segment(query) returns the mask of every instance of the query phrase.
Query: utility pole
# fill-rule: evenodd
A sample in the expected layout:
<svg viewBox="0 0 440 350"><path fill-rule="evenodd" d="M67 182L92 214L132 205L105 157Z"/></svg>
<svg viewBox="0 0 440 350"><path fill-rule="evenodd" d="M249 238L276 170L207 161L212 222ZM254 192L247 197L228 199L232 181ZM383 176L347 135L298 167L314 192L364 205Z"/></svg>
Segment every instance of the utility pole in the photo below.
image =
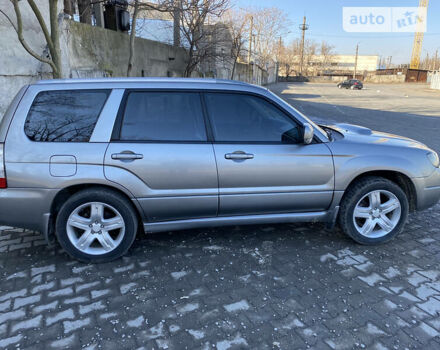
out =
<svg viewBox="0 0 440 350"><path fill-rule="evenodd" d="M354 68L353 79L356 79L357 68L358 60L359 44L357 44L356 49L355 64Z"/></svg>
<svg viewBox="0 0 440 350"><path fill-rule="evenodd" d="M435 55L434 65L433 69L434 71L437 70L438 53L438 49L437 48Z"/></svg>
<svg viewBox="0 0 440 350"><path fill-rule="evenodd" d="M305 31L309 29L309 25L307 24L306 23L306 16L304 16L303 19L303 24L299 26L299 28L302 32L301 50L300 65L300 75L302 76L303 67L304 61L304 57L305 39Z"/></svg>
<svg viewBox="0 0 440 350"><path fill-rule="evenodd" d="M282 43L282 38L280 35L279 39L278 54L277 60L276 75L276 82L280 81L279 80L280 62L281 57Z"/></svg>
<svg viewBox="0 0 440 350"><path fill-rule="evenodd" d="M173 46L178 47L180 47L181 43L180 38L180 30L181 22L180 24L181 13L182 7L181 0L174 0L173 3Z"/></svg>
<svg viewBox="0 0 440 350"><path fill-rule="evenodd" d="M252 75L251 66L252 47L253 35L253 16L251 16L250 19L250 23L249 42L249 46L248 57L247 64L248 62L249 78L249 82L251 82Z"/></svg>

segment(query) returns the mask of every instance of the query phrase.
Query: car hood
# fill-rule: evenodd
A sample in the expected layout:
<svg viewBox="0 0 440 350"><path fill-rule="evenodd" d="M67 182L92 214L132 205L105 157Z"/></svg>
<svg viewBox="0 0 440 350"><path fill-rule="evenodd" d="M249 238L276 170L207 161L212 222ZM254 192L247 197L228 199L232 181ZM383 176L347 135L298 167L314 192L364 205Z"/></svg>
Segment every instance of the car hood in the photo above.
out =
<svg viewBox="0 0 440 350"><path fill-rule="evenodd" d="M356 125L348 124L344 124L342 123L340 124L329 125L328 127L337 131L343 135L345 140L358 143L374 144L386 146L409 147L413 148L430 149L422 143L406 137L396 135L372 130L368 128Z"/></svg>

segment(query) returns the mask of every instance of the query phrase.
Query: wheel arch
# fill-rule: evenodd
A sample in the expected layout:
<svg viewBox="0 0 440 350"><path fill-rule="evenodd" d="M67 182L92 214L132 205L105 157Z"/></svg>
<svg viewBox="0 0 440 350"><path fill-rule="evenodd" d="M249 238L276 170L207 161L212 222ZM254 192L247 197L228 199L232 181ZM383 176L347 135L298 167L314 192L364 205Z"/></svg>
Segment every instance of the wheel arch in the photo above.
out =
<svg viewBox="0 0 440 350"><path fill-rule="evenodd" d="M417 206L417 194L414 183L412 181L408 176L400 172L391 170L375 170L362 173L353 178L350 182L345 190L344 195L341 199L341 203L349 189L356 183L360 180L367 177L381 177L389 180L395 183L403 190L406 195L408 199L409 207L410 211L415 211Z"/></svg>
<svg viewBox="0 0 440 350"><path fill-rule="evenodd" d="M62 205L68 198L74 194L86 189L103 189L117 193L127 199L132 205L138 219L139 223L139 228L143 230L142 219L142 210L136 200L133 200L132 196L126 192L115 186L108 185L104 184L94 183L89 183L85 184L77 184L66 187L62 189L57 193L52 201L50 209L50 218L47 232L46 233L46 240L49 242L53 242L55 235L55 224L57 215Z"/></svg>

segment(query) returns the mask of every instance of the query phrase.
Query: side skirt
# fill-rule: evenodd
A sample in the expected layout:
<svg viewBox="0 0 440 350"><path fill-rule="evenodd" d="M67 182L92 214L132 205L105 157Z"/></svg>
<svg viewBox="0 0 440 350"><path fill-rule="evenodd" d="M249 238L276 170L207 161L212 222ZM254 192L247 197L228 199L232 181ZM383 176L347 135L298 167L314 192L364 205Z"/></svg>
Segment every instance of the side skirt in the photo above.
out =
<svg viewBox="0 0 440 350"><path fill-rule="evenodd" d="M144 229L146 233L180 230L199 228L238 225L266 224L304 222L333 222L335 214L334 211L319 211L321 212L297 213L272 214L218 217L182 220L148 223L144 223Z"/></svg>

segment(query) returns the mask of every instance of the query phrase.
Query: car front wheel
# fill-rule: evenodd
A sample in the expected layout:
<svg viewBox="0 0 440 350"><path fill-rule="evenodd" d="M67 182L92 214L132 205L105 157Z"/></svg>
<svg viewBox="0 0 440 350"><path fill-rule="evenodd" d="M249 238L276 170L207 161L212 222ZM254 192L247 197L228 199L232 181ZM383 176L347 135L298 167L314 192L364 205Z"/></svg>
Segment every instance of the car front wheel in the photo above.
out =
<svg viewBox="0 0 440 350"><path fill-rule="evenodd" d="M133 207L128 199L116 192L98 188L85 190L72 195L64 204L59 211L56 222L56 233L59 243L68 254L78 260L85 262L107 262L120 257L126 253L134 241L137 230L137 217Z"/></svg>
<svg viewBox="0 0 440 350"><path fill-rule="evenodd" d="M353 239L360 244L373 245L389 241L402 231L406 222L409 210L409 206L407 197L405 193L398 185L391 181L384 178L376 177L367 177L359 181L348 189L342 201L339 222L344 232Z"/></svg>

